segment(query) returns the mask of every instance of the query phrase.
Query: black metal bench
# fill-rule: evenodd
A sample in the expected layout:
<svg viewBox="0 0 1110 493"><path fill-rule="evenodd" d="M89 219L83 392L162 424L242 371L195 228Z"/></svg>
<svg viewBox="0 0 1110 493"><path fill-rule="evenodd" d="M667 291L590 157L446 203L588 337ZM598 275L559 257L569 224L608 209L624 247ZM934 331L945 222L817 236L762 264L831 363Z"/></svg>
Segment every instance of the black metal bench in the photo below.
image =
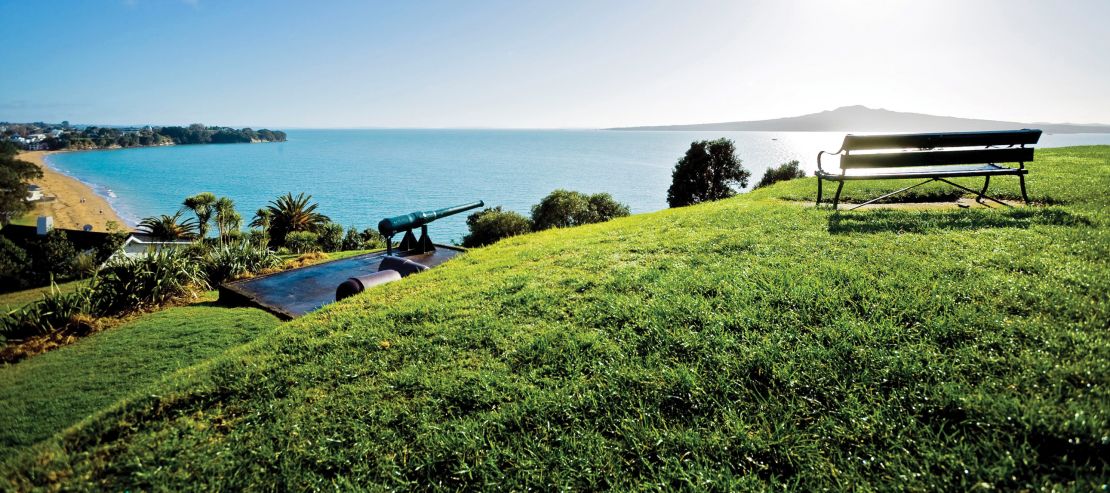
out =
<svg viewBox="0 0 1110 493"><path fill-rule="evenodd" d="M837 209L844 182L851 180L899 179L926 179L920 183L891 192L853 207L857 208L934 181L940 181L977 195L977 202L988 199L1003 205L1010 205L985 194L992 176L1015 175L1019 178L1023 200L1029 204L1024 178L1028 171L1023 165L1034 160L1034 149L1025 146L1037 143L1042 132L1034 129L1023 130L882 135L846 135L840 150L834 153L822 151L818 155L818 188L817 205L822 201L822 184L824 180L839 182L832 206ZM982 190L976 191L947 180L947 178L982 176L986 179ZM827 172L822 168L821 157L826 154L841 155L839 172ZM999 163L1019 163L1019 168L1000 166Z"/></svg>

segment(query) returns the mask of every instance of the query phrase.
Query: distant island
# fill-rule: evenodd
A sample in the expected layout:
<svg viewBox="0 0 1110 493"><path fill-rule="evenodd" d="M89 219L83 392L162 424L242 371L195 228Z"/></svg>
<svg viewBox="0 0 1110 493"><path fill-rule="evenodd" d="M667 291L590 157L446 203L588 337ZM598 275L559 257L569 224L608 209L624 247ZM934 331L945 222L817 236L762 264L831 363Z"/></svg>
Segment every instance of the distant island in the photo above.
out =
<svg viewBox="0 0 1110 493"><path fill-rule="evenodd" d="M72 126L66 121L56 124L39 122L29 123L16 123L0 122L0 138L10 141L23 150L33 151L44 150L82 150L193 144L243 143L260 142L281 142L286 140L285 132L265 129L255 130L248 128L236 129L228 127L206 126L202 124L192 124L186 127L178 126L111 127L103 126Z"/></svg>
<svg viewBox="0 0 1110 493"><path fill-rule="evenodd" d="M777 119L696 124L645 126L612 128L607 130L657 130L680 131L783 131L816 132L830 131L837 132L917 132L998 130L1028 128L1037 128L1049 133L1110 133L1110 125L1102 124L1038 123L1026 123L951 117L876 109L857 105L841 107L834 110Z"/></svg>

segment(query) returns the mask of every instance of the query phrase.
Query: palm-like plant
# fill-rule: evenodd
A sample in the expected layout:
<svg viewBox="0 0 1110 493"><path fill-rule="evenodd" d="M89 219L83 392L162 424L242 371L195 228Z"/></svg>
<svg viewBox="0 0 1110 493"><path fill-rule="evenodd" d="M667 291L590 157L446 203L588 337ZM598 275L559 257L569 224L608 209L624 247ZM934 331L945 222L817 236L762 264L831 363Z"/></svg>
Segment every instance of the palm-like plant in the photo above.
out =
<svg viewBox="0 0 1110 493"><path fill-rule="evenodd" d="M313 231L330 221L329 217L314 211L318 208L318 203L310 203L312 195L306 196L303 192L294 197L290 192L270 202L267 208L270 213L269 231L272 244L283 245L287 234L298 231Z"/></svg>
<svg viewBox="0 0 1110 493"><path fill-rule="evenodd" d="M260 208L255 213L251 221L248 226L252 228L258 228L265 232L269 229L273 215L269 208Z"/></svg>
<svg viewBox="0 0 1110 493"><path fill-rule="evenodd" d="M251 221L248 225L251 228L256 228L262 231L263 238L263 242L268 244L269 231L273 215L269 208L260 208L255 213Z"/></svg>
<svg viewBox="0 0 1110 493"><path fill-rule="evenodd" d="M223 240L229 233L240 229L241 225L241 216L235 210L233 200L227 197L220 197L215 203L213 208L215 213L215 222L220 239Z"/></svg>
<svg viewBox="0 0 1110 493"><path fill-rule="evenodd" d="M196 216L196 225L199 237L203 239L207 236L210 221L215 210L217 199L215 195L209 192L203 192L187 198L183 201L183 206L187 209L193 212Z"/></svg>
<svg viewBox="0 0 1110 493"><path fill-rule="evenodd" d="M148 234L157 239L165 241L170 241L186 239L194 239L197 235L197 222L193 219L189 218L182 220L183 211L179 211L172 216L168 215L154 216L148 217L141 220L138 226L140 231Z"/></svg>

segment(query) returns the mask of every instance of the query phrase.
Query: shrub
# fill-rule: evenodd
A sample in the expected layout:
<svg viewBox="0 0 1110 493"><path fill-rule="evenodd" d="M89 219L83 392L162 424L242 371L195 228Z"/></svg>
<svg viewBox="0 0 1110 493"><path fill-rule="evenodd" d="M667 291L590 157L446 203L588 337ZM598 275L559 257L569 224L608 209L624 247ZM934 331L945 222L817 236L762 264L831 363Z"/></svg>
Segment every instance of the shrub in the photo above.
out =
<svg viewBox="0 0 1110 493"><path fill-rule="evenodd" d="M257 243L245 242L237 242L220 246L209 251L202 261L205 280L210 287L215 287L226 281L241 278L249 274L280 266L282 260L273 252Z"/></svg>
<svg viewBox="0 0 1110 493"><path fill-rule="evenodd" d="M354 250L359 249L362 243L362 238L358 231L354 226L349 226L342 241L342 250Z"/></svg>
<svg viewBox="0 0 1110 493"><path fill-rule="evenodd" d="M592 223L603 222L619 217L625 217L631 214L629 206L618 202L608 193L598 193L588 196L589 208L589 218L588 222Z"/></svg>
<svg viewBox="0 0 1110 493"><path fill-rule="evenodd" d="M352 226L347 229L342 241L342 250L352 250L377 249L385 247L385 241L378 231L369 227L360 232Z"/></svg>
<svg viewBox="0 0 1110 493"><path fill-rule="evenodd" d="M73 259L72 269L76 275L83 278L95 275L99 266L96 256L95 250L88 250L77 254Z"/></svg>
<svg viewBox="0 0 1110 493"><path fill-rule="evenodd" d="M287 234L284 239L287 247L292 251L296 253L304 253L319 251L318 236L316 233L305 231L296 231Z"/></svg>
<svg viewBox="0 0 1110 493"><path fill-rule="evenodd" d="M264 230L258 229L251 229L246 233L245 237L246 241L252 244L257 245L265 246L269 243L269 239L268 235Z"/></svg>
<svg viewBox="0 0 1110 493"><path fill-rule="evenodd" d="M386 240L376 229L370 228L366 228L361 233L362 242L360 246L361 249L377 249L386 247Z"/></svg>
<svg viewBox="0 0 1110 493"><path fill-rule="evenodd" d="M107 263L93 283L95 293L96 315L108 315L148 306L161 304L169 300L186 294L192 286L201 286L205 284L200 271L200 263L184 250L167 248L136 257L118 256Z"/></svg>
<svg viewBox="0 0 1110 493"><path fill-rule="evenodd" d="M683 158L677 162L672 174L672 184L668 191L667 200L670 207L678 207L731 197L736 193L732 186L746 187L751 173L743 168L741 161L736 155L733 142L727 138L710 141L694 141Z"/></svg>
<svg viewBox="0 0 1110 493"><path fill-rule="evenodd" d="M579 192L557 189L545 197L532 208L532 224L534 229L538 231L555 227L566 227L606 221L615 217L627 216L629 212L628 206L618 203L607 193L588 195Z"/></svg>
<svg viewBox="0 0 1110 493"><path fill-rule="evenodd" d="M107 237L104 242L96 246L95 257L97 264L102 263L106 261L121 248L131 234L124 231L112 231Z"/></svg>
<svg viewBox="0 0 1110 493"><path fill-rule="evenodd" d="M77 252L73 245L68 239L64 231L56 229L51 231L43 238L32 240L28 249L31 259L31 265L38 285L43 285L51 278L61 280L73 278L73 262Z"/></svg>
<svg viewBox="0 0 1110 493"><path fill-rule="evenodd" d="M494 208L487 208L468 216L467 223L470 233L463 238L463 245L467 247L476 247L490 244L507 237L528 233L532 227L529 220L522 215L512 211L505 211L499 206Z"/></svg>
<svg viewBox="0 0 1110 493"><path fill-rule="evenodd" d="M767 170L754 188L756 189L768 186L781 181L787 181L793 179L805 177L805 172L800 169L800 164L798 160L793 160L782 164L777 167L772 167Z"/></svg>
<svg viewBox="0 0 1110 493"><path fill-rule="evenodd" d="M0 235L0 286L4 286L0 290L1 291L17 290L26 287L29 261L29 257L26 251L14 243L6 237Z"/></svg>
<svg viewBox="0 0 1110 493"><path fill-rule="evenodd" d="M44 294L43 299L7 314L0 315L0 335L5 339L21 339L46 334L65 328L76 317L93 313L96 309L95 293L92 285L83 287L69 293L60 293L52 282L50 293Z"/></svg>
<svg viewBox="0 0 1110 493"><path fill-rule="evenodd" d="M164 249L135 257L121 256L113 257L88 284L70 293L63 294L54 289L41 300L0 317L0 335L6 339L21 338L46 334L69 327L81 326L80 321L95 316L113 315L149 306L159 305L188 293L192 287L205 285L195 258L183 249Z"/></svg>
<svg viewBox="0 0 1110 493"><path fill-rule="evenodd" d="M328 252L338 251L343 249L343 238L344 231L343 227L335 223L329 222L319 227L318 232L318 242L319 246L323 251Z"/></svg>
<svg viewBox="0 0 1110 493"><path fill-rule="evenodd" d="M532 207L531 211L532 223L536 230L542 230L557 227L568 227L586 222L589 216L589 202L587 197L580 192L557 189L546 196L537 204Z"/></svg>

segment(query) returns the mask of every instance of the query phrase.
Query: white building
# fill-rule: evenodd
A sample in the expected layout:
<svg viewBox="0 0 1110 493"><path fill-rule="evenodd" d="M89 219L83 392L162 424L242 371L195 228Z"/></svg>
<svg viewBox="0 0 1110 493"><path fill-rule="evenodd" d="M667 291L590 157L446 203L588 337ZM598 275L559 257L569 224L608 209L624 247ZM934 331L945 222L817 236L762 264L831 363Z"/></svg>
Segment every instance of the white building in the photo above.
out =
<svg viewBox="0 0 1110 493"><path fill-rule="evenodd" d="M31 202L39 201L43 199L43 193L40 186L32 184L28 188L28 193L26 201Z"/></svg>
<svg viewBox="0 0 1110 493"><path fill-rule="evenodd" d="M131 257L143 255L151 251L160 251L165 248L171 248L184 247L193 243L186 240L168 241L158 240L149 235L137 232L133 232L128 238L122 246L120 252L124 255Z"/></svg>

